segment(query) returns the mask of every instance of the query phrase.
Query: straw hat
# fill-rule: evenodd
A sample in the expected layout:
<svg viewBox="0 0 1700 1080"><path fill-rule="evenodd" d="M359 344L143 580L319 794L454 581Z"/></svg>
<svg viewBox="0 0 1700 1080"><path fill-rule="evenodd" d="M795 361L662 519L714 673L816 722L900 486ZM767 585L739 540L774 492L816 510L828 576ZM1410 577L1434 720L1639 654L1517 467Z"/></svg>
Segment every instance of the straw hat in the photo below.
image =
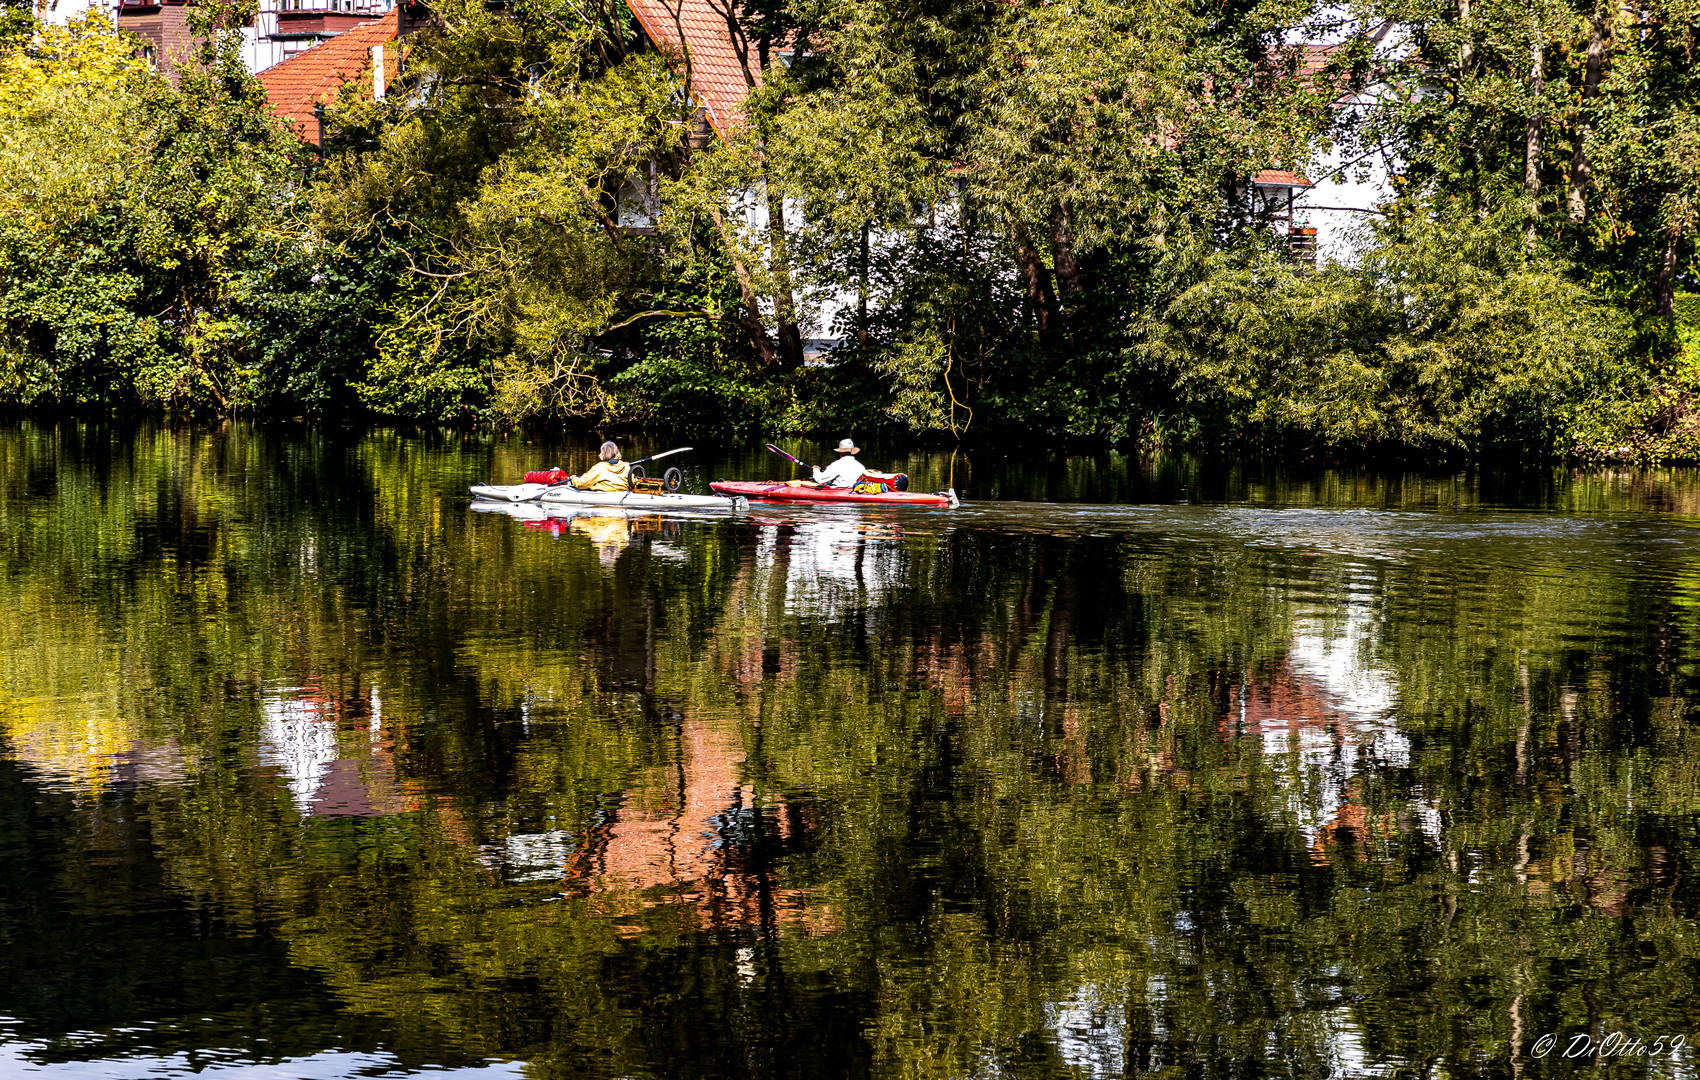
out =
<svg viewBox="0 0 1700 1080"><path fill-rule="evenodd" d="M835 451L840 454L855 454L860 452L859 448L854 445L853 440L849 438L846 438L841 441Z"/></svg>

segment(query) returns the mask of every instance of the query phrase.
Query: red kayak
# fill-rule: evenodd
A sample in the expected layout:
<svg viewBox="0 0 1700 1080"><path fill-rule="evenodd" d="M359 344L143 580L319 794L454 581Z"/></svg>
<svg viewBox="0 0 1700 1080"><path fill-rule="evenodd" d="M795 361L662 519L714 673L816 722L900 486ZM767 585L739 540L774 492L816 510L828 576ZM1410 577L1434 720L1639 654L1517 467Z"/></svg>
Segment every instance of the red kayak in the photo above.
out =
<svg viewBox="0 0 1700 1080"><path fill-rule="evenodd" d="M781 482L737 482L718 480L709 485L712 491L721 495L745 497L754 502L824 504L858 504L953 508L960 504L953 489L944 492L928 493L891 491L865 494L842 488L825 488L802 485L793 487Z"/></svg>

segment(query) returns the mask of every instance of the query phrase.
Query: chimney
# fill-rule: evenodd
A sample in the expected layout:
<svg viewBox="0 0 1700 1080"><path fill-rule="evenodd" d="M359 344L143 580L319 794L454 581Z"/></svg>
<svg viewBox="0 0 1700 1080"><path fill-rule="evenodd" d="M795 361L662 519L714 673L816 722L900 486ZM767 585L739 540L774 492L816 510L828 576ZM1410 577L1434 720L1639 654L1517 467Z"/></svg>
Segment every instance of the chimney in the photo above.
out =
<svg viewBox="0 0 1700 1080"><path fill-rule="evenodd" d="M385 49L383 43L371 46L371 52L373 71L373 85L374 99L380 101L384 100L386 89L386 72L384 58Z"/></svg>

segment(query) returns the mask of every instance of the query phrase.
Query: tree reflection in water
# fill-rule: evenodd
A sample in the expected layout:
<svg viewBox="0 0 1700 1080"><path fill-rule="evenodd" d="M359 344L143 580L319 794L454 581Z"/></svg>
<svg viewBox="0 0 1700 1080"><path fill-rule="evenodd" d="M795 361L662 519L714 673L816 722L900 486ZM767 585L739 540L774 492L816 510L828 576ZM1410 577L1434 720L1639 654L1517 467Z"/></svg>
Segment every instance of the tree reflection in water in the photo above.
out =
<svg viewBox="0 0 1700 1080"><path fill-rule="evenodd" d="M1484 506L1489 479L1241 474L1229 505L970 504L954 515L761 508L737 519L467 511L465 484L573 453L375 433L340 446L324 436L20 427L0 431L0 858L2 1060L366 1062L357 1068L522 1068L530 1076L1112 1076L1162 1069L1208 1075L1547 1075L1579 1066L1512 1052L1544 1031L1695 1034L1695 852L1700 755L1690 715L1700 622L1699 485L1686 475L1558 475L1532 488L1540 513ZM1099 487L1204 490L1217 482L1188 465L1123 463L1121 476L1084 470ZM1690 1057L1604 1061L1598 1073L1642 1076L1694 1069Z"/></svg>

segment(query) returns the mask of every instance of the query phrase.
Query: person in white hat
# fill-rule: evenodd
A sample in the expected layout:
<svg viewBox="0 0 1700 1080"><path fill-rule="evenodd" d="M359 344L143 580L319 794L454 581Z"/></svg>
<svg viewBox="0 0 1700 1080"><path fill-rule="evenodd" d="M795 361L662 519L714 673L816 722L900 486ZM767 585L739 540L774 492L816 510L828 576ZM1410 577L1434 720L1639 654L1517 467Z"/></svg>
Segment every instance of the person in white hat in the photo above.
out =
<svg viewBox="0 0 1700 1080"><path fill-rule="evenodd" d="M842 440L836 449L839 459L825 469L817 468L813 469L813 479L818 486L833 488L851 488L858 482L866 471L855 455L859 454L859 449L849 437Z"/></svg>

